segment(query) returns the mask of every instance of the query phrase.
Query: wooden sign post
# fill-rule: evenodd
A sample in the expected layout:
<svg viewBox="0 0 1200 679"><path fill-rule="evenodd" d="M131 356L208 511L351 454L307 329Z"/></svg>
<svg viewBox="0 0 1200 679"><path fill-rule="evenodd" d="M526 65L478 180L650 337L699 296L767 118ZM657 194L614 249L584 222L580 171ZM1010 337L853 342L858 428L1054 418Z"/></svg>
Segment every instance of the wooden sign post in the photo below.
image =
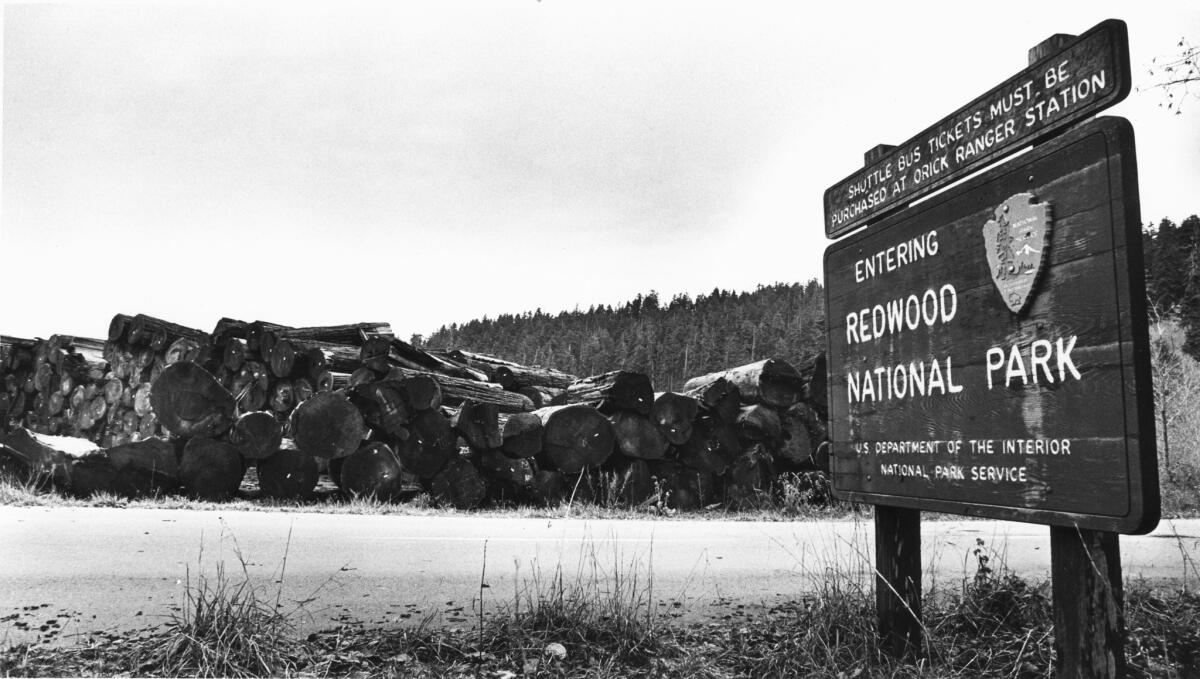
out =
<svg viewBox="0 0 1200 679"><path fill-rule="evenodd" d="M828 247L825 257L830 428L834 492L839 498L875 504L878 626L888 648L898 654L921 653L920 511L937 511L1050 525L1058 676L1121 676L1124 671L1121 575L1117 533L1145 533L1158 524L1159 504L1136 168L1132 127L1120 118L1085 118L1096 109L1057 110L1071 120L1048 132L1029 131L1026 141L1038 140L1033 150L912 207L904 203L879 209L886 216ZM1032 65L999 89L1036 80L1046 86L989 121L1003 128L1050 108L1049 102L1086 80L1116 92L1109 105L1129 91L1124 23L1108 20L1080 37L1058 36L1030 51ZM898 150L931 143L926 132L898 147L879 146L867 153L866 168L896 167ZM990 92L950 118L988 119ZM978 137L949 137L944 153L959 158ZM937 180L947 185L975 166L968 163ZM954 129L943 120L930 130ZM845 191L845 180L829 191Z"/></svg>

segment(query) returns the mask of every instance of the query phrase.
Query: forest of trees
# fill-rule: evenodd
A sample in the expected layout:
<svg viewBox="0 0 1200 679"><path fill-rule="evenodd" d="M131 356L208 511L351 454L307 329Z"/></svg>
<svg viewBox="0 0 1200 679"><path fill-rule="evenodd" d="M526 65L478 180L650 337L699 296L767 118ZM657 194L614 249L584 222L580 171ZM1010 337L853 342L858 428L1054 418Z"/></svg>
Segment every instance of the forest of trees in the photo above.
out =
<svg viewBox="0 0 1200 679"><path fill-rule="evenodd" d="M824 349L824 288L814 279L807 283L775 284L740 293L714 289L709 295L677 295L665 303L654 290L618 307L603 305L551 315L540 310L442 327L428 338L413 337L414 343L432 349L459 348L497 356L525 364L549 366L581 377L618 369L638 370L650 375L656 389L679 389L687 378L772 357L783 358L800 367Z"/></svg>
<svg viewBox="0 0 1200 679"><path fill-rule="evenodd" d="M1177 320L1186 332L1184 351L1196 358L1200 358L1200 216L1192 215L1178 224L1165 218L1155 227L1149 227L1143 231L1143 239L1148 302L1151 322L1158 320Z"/></svg>
<svg viewBox="0 0 1200 679"><path fill-rule="evenodd" d="M800 368L825 347L824 288L815 278L805 283L779 283L740 293L717 289L693 299L686 295L677 295L665 304L654 290L618 307L603 305L555 314L536 311L472 321L440 328L428 338L414 337L413 343L435 349L457 348L494 355L525 364L549 366L581 377L617 369L640 370L650 375L657 389L677 389L691 377L771 357L784 358ZM1188 334L1184 350L1200 359L1200 217L1193 215L1177 224L1167 218L1143 231L1150 321L1176 319Z"/></svg>

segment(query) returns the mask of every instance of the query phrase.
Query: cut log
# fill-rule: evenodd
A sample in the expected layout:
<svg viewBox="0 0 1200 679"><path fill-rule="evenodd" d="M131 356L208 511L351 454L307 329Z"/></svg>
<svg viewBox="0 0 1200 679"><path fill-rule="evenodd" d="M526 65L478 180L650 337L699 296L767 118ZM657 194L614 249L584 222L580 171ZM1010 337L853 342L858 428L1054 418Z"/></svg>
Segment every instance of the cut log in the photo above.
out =
<svg viewBox="0 0 1200 679"><path fill-rule="evenodd" d="M397 447L396 451L404 467L423 479L429 479L438 473L450 460L458 455L457 437L445 416L439 410L424 410L414 413L409 424L410 437Z"/></svg>
<svg viewBox="0 0 1200 679"><path fill-rule="evenodd" d="M774 475L770 455L760 443L738 456L724 477L724 488L725 502L732 507L740 509L756 508L769 505L771 486Z"/></svg>
<svg viewBox="0 0 1200 679"><path fill-rule="evenodd" d="M614 437L611 422L594 408L583 405L568 405L540 409L535 412L543 423L543 451L537 458L547 469L556 469L568 474L574 474L603 463L613 451Z"/></svg>
<svg viewBox="0 0 1200 679"><path fill-rule="evenodd" d="M502 428L502 450L509 455L522 458L534 458L543 449L543 428L541 418L534 413L514 413L505 417Z"/></svg>
<svg viewBox="0 0 1200 679"><path fill-rule="evenodd" d="M403 382L385 380L360 385L351 389L349 393L351 401L359 408L367 422L373 427L378 428L394 436L406 429L411 415L405 396Z"/></svg>
<svg viewBox="0 0 1200 679"><path fill-rule="evenodd" d="M439 386L442 397L442 405L457 406L467 399L471 399L481 403L491 403L497 405L500 412L510 413L532 411L533 405L529 398L513 392L505 391L498 386L487 383L457 378L437 373L422 372L394 366L388 373L390 379L399 378L424 377L434 380Z"/></svg>
<svg viewBox="0 0 1200 679"><path fill-rule="evenodd" d="M362 345L360 355L361 362L379 372L385 372L391 367L398 367L418 371L425 371L465 380L485 382L488 376L482 371L467 367L436 356L399 339L387 339L383 337L376 337L368 340Z"/></svg>
<svg viewBox="0 0 1200 679"><path fill-rule="evenodd" d="M190 337L178 337L167 347L163 355L164 363L167 365L184 360L202 364L208 359L212 351L211 341L206 338L202 339Z"/></svg>
<svg viewBox="0 0 1200 679"><path fill-rule="evenodd" d="M298 448L311 456L324 458L338 458L347 456L358 449L366 431L362 415L341 392L319 393L298 406L293 413L292 435Z"/></svg>
<svg viewBox="0 0 1200 679"><path fill-rule="evenodd" d="M561 472L553 470L540 470L535 472L531 487L533 495L544 507L556 507L560 505L567 499L569 491L564 476Z"/></svg>
<svg viewBox="0 0 1200 679"><path fill-rule="evenodd" d="M715 482L712 474L695 470L671 460L662 460L649 462L650 472L665 492L669 494L667 504L678 510L685 511L701 508L713 499L715 492Z"/></svg>
<svg viewBox="0 0 1200 679"><path fill-rule="evenodd" d="M780 439L782 430L779 416L777 412L763 405L757 404L741 407L737 420L737 435L742 441L753 442L776 441Z"/></svg>
<svg viewBox="0 0 1200 679"><path fill-rule="evenodd" d="M132 344L143 344L152 346L155 351L164 351L175 338L186 337L196 340L201 343L210 344L211 340L208 334L202 331L143 314L138 314L131 320L127 333L127 343Z"/></svg>
<svg viewBox="0 0 1200 679"><path fill-rule="evenodd" d="M383 337L390 339L395 337L390 324L383 322L364 322L350 324L326 326L315 326L283 329L275 332L277 337L298 340L305 340L337 344L359 346L372 337Z"/></svg>
<svg viewBox="0 0 1200 679"><path fill-rule="evenodd" d="M282 379L275 382L271 388L268 403L272 411L285 415L294 409L297 401L293 383L290 380Z"/></svg>
<svg viewBox="0 0 1200 679"><path fill-rule="evenodd" d="M278 499L303 501L311 499L315 494L315 488L319 479L318 466L315 458L291 446L277 448L273 454L257 461L257 471L260 489L263 496Z"/></svg>
<svg viewBox="0 0 1200 679"><path fill-rule="evenodd" d="M237 446L242 456L249 460L262 460L270 457L280 450L282 439L282 427L276 417L266 412L259 411L242 414L234 424L230 433L230 442Z"/></svg>
<svg viewBox="0 0 1200 679"><path fill-rule="evenodd" d="M345 492L353 496L373 497L377 499L387 501L400 498L404 492L412 492L419 487L415 475L405 469L396 453L388 445L378 442L373 442L365 445L344 459L341 464L339 486Z"/></svg>
<svg viewBox="0 0 1200 679"><path fill-rule="evenodd" d="M823 420L828 420L828 404L827 383L828 377L826 355L822 352L816 356L811 364L802 371L802 376L806 378L805 395L806 401L813 407Z"/></svg>
<svg viewBox="0 0 1200 679"><path fill-rule="evenodd" d="M803 467L812 464L813 443L810 431L806 423L809 418L815 418L815 414L807 405L800 403L791 407L780 416L782 430L779 445L776 450L776 458L782 463L796 467Z"/></svg>
<svg viewBox="0 0 1200 679"><path fill-rule="evenodd" d="M734 428L721 420L709 415L701 415L694 425L692 435L686 443L677 449L679 462L694 470L710 474L723 474L741 450Z"/></svg>
<svg viewBox="0 0 1200 679"><path fill-rule="evenodd" d="M455 456L431 479L430 490L436 502L451 505L460 510L467 510L477 508L486 497L487 489L483 478L469 461L459 456Z"/></svg>
<svg viewBox="0 0 1200 679"><path fill-rule="evenodd" d="M294 398L297 404L306 400L317 392L312 380L307 377L299 377L292 380Z"/></svg>
<svg viewBox="0 0 1200 679"><path fill-rule="evenodd" d="M526 387L540 387L558 390L565 389L580 379L576 376L549 368L520 366L513 364L496 366L490 380L497 383L507 390L516 391Z"/></svg>
<svg viewBox="0 0 1200 679"><path fill-rule="evenodd" d="M246 325L245 334L248 349L252 352L256 352L261 356L266 357L270 356L271 344L274 332L288 328L286 326L264 321L254 321Z"/></svg>
<svg viewBox="0 0 1200 679"><path fill-rule="evenodd" d="M171 434L182 437L201 436L213 437L225 431L233 424L235 404L233 397L212 375L194 363L183 361L172 364L165 368L154 383L150 395L151 406L161 425Z"/></svg>
<svg viewBox="0 0 1200 679"><path fill-rule="evenodd" d="M670 444L679 445L685 443L690 437L694 421L699 414L699 401L694 397L672 392L660 392L655 395L655 399L651 410L650 419L659 429Z"/></svg>
<svg viewBox="0 0 1200 679"><path fill-rule="evenodd" d="M109 342L116 343L125 342L130 322L132 321L132 317L128 315L117 313L111 319L107 335Z"/></svg>
<svg viewBox="0 0 1200 679"><path fill-rule="evenodd" d="M478 466L480 471L486 478L508 484L514 487L525 487L532 483L534 475L532 464L529 459L515 458L511 457L498 450L486 450L479 455Z"/></svg>
<svg viewBox="0 0 1200 679"><path fill-rule="evenodd" d="M27 470L27 475L22 480L40 485L52 485L57 488L69 489L71 481L71 466L75 460L89 456L102 454L101 449L95 443L82 438L37 434L21 426L10 433L0 438L0 443L19 459L17 466Z"/></svg>
<svg viewBox="0 0 1200 679"><path fill-rule="evenodd" d="M627 457L648 460L660 459L664 457L669 446L669 442L658 427L647 417L631 411L617 411L608 417L612 425L617 449Z"/></svg>
<svg viewBox="0 0 1200 679"><path fill-rule="evenodd" d="M529 398L533 404L535 409L539 408L548 407L552 405L560 405L563 403L555 403L555 400L562 397L565 393L565 389L555 389L544 387L527 386L516 390L516 392Z"/></svg>
<svg viewBox="0 0 1200 679"><path fill-rule="evenodd" d="M144 383L138 386L133 395L133 408L137 415L141 417L146 415L153 411L151 396L152 394L152 385Z"/></svg>
<svg viewBox="0 0 1200 679"><path fill-rule="evenodd" d="M780 359L771 358L761 361L720 372L694 378L685 383L685 391L691 391L723 377L737 386L745 403L759 403L777 408L786 408L797 402L804 391L804 384L797 370L789 363Z"/></svg>
<svg viewBox="0 0 1200 679"><path fill-rule="evenodd" d="M736 385L719 375L716 379L685 389L685 395L691 396L697 399L703 411L719 418L726 422L735 422L741 403L741 395ZM691 380L686 384L692 384Z"/></svg>
<svg viewBox="0 0 1200 679"><path fill-rule="evenodd" d="M504 444L498 421L498 405L487 403L480 403L467 398L460 406L450 419L451 425L463 438L472 449L482 450L499 448Z"/></svg>
<svg viewBox="0 0 1200 679"><path fill-rule="evenodd" d="M654 398L654 392L648 376L643 373L628 371L614 371L589 377L573 382L566 390L566 400L568 404L585 403L596 405L608 412L619 410L626 410L646 415L650 414Z"/></svg>
<svg viewBox="0 0 1200 679"><path fill-rule="evenodd" d="M180 458L180 480L185 493L191 497L206 500L221 500L229 498L237 492L244 474L243 460L236 447L229 443L205 437L194 437L187 442Z"/></svg>
<svg viewBox="0 0 1200 679"><path fill-rule="evenodd" d="M627 506L639 506L648 502L653 503L657 496L654 478L650 471L649 465L644 459L628 458L623 458L618 462L613 464L608 473L613 474L613 485L620 503Z"/></svg>
<svg viewBox="0 0 1200 679"><path fill-rule="evenodd" d="M131 496L154 496L173 492L180 486L180 467L175 448L171 442L154 436L140 441L111 447L106 451L106 455L121 481L120 486L122 491Z"/></svg>
<svg viewBox="0 0 1200 679"><path fill-rule="evenodd" d="M236 337L231 337L227 339L222 356L222 363L227 369L236 373L241 369L247 358L249 352L247 345L246 340Z"/></svg>

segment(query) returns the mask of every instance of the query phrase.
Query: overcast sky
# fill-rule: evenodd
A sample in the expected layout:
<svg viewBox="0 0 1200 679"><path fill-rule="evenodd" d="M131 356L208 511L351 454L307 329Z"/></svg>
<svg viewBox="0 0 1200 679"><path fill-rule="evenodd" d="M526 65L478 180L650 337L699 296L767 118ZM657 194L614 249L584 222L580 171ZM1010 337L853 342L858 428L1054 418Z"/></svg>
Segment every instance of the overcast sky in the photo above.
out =
<svg viewBox="0 0 1200 679"><path fill-rule="evenodd" d="M997 2L985 12L968 3L822 3L819 11L794 3L495 1L486 2L352 3L5 4L3 15L3 183L0 213L0 332L21 336L104 335L113 313L145 313L209 331L220 316L302 325L388 320L403 337L483 316L620 302L655 288L664 297L821 277L823 191L861 165L863 151L879 143L900 143L1025 67L1027 49L1054 33L1081 33L1107 17L1128 22L1135 85L1144 87L1151 58L1171 53L1183 35L1200 44L1200 2ZM1200 213L1200 98L1175 117L1159 107L1161 93L1137 92L1108 112L1134 121L1144 222Z"/></svg>

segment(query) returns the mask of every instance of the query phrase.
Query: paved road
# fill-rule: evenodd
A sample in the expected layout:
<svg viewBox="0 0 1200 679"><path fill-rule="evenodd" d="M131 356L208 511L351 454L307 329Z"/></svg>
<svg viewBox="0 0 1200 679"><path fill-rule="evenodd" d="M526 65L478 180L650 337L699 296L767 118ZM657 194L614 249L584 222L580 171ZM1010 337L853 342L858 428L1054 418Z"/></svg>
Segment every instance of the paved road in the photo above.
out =
<svg viewBox="0 0 1200 679"><path fill-rule="evenodd" d="M868 582L873 525L868 521L758 523L737 521L623 521L381 516L90 508L0 508L0 642L43 639L157 624L184 602L185 583L202 574L212 580L221 564L233 582L242 581L242 562L252 582L289 603L311 598L303 628L314 629L353 619L369 624L409 624L432 614L440 624L469 624L483 582L485 607L509 602L539 581L544 587L559 569L568 584L579 580L648 591L659 606L691 620L729 616L794 599L821 586L834 570ZM975 571L973 551L981 539L1018 574L1049 577L1049 539L1046 527L1004 522L926 520L922 526L926 587L953 587ZM1193 561L1200 558L1200 520L1165 522L1150 536L1121 538L1125 574L1158 583L1198 577Z"/></svg>

